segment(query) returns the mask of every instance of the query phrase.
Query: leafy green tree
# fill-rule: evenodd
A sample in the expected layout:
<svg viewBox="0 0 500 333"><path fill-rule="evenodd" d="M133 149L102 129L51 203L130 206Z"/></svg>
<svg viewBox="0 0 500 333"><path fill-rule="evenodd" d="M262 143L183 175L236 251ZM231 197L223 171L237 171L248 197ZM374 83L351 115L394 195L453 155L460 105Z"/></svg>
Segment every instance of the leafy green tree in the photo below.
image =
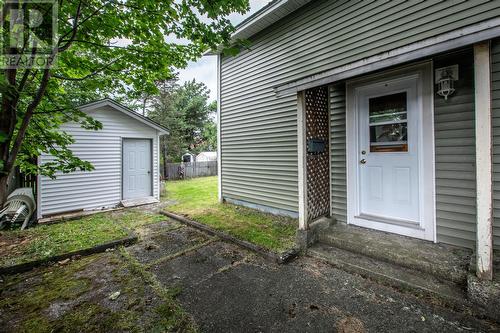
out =
<svg viewBox="0 0 500 333"><path fill-rule="evenodd" d="M210 114L209 120L205 124L201 131L201 138L200 142L196 146L195 151L198 153L202 151L217 151L217 124L215 120L217 107L217 102L213 101L209 106Z"/></svg>
<svg viewBox="0 0 500 333"><path fill-rule="evenodd" d="M156 82L168 80L173 77L174 68L186 67L188 61L196 60L208 49L214 49L219 45L229 46L230 34L234 29L226 17L233 12L245 12L248 8L248 0L189 0L167 1L129 0L86 0L66 1L62 0L58 2L57 20L59 29L49 56L55 59L55 65L49 64L40 68L31 68L27 66L15 66L0 70L1 113L0 118L0 205L6 200L6 185L8 176L17 163L25 171L54 176L56 171L69 172L76 170L91 170L92 166L72 154L70 147L73 140L69 135L58 131L59 125L67 121L74 121L91 130L98 130L102 125L77 110L76 106L87 101L109 95L136 98L144 94L154 94L157 90ZM46 35L51 23L45 16L50 12L50 4L0 0L4 21L1 28L3 42L2 47L3 55L29 54L33 58L39 57L47 48L29 33L12 36L13 31L18 32L23 23L19 10L34 9L45 14L41 27L31 29L39 35ZM54 155L54 161L37 167L32 160L42 152ZM184 128L185 133L191 128Z"/></svg>
<svg viewBox="0 0 500 333"><path fill-rule="evenodd" d="M204 131L207 125L211 122L210 118L214 111L213 105L208 102L209 98L209 91L205 84L198 82L194 80L186 82L180 86L173 79L165 83L164 81L159 88L160 91L152 104L152 110L147 114L151 118L169 129L170 135L162 139L160 148L165 162L179 162L183 154L188 151L195 153L199 151L198 146L204 139Z"/></svg>

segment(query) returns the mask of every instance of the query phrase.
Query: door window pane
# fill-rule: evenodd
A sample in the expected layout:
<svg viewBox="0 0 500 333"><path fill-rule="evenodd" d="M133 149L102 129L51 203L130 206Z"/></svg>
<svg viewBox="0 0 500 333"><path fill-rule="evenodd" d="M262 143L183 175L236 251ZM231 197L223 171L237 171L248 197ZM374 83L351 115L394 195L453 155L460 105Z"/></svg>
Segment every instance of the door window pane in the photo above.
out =
<svg viewBox="0 0 500 333"><path fill-rule="evenodd" d="M407 95L405 91L401 93L387 95L369 99L369 116L370 138L370 152L397 152L408 151L407 122Z"/></svg>

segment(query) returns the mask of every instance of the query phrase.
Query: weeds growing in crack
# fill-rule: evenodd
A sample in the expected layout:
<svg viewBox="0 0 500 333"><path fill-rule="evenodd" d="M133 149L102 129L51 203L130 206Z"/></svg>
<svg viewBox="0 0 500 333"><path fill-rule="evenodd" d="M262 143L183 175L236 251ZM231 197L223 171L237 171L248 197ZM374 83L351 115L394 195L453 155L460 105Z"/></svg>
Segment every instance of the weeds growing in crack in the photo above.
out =
<svg viewBox="0 0 500 333"><path fill-rule="evenodd" d="M158 281L153 273L147 270L147 267L139 262L128 253L124 247L120 247L119 252L128 264L131 273L139 275L145 283L149 285L153 290L164 302L158 311L161 311L163 319L162 326L167 327L169 331L182 332L198 332L197 328L193 320L177 303L174 298L181 292L180 287L170 288L166 288Z"/></svg>

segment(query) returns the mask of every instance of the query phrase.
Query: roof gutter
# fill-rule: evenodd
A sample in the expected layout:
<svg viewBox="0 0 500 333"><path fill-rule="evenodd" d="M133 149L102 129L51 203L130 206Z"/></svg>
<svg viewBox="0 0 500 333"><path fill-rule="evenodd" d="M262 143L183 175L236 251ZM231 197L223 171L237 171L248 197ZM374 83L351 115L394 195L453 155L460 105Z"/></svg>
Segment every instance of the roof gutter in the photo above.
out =
<svg viewBox="0 0 500 333"><path fill-rule="evenodd" d="M231 37L231 42L235 42L237 40L247 39L264 29L311 1L312 0L273 0L256 12L244 20L235 27L235 31ZM222 48L220 45L215 51L211 50L204 53L203 55L214 55L222 52Z"/></svg>
<svg viewBox="0 0 500 333"><path fill-rule="evenodd" d="M276 10L290 2L290 0L275 0L270 2L266 5L247 18L241 22L235 27L236 29L232 36L233 39L238 38L238 35L242 34L248 29L262 20L273 14Z"/></svg>

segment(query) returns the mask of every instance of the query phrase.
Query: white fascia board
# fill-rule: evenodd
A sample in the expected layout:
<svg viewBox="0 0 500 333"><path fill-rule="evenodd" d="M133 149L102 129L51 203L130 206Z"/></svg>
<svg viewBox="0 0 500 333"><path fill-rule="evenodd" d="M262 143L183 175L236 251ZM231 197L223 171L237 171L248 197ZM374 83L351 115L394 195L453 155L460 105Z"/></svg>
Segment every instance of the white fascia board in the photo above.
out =
<svg viewBox="0 0 500 333"><path fill-rule="evenodd" d="M231 40L234 41L238 39L247 39L280 20L311 1L312 0L276 0L271 2L248 18L243 21L235 27L235 31L231 36ZM214 55L219 53L223 50L220 45L216 51L208 50L202 55Z"/></svg>

